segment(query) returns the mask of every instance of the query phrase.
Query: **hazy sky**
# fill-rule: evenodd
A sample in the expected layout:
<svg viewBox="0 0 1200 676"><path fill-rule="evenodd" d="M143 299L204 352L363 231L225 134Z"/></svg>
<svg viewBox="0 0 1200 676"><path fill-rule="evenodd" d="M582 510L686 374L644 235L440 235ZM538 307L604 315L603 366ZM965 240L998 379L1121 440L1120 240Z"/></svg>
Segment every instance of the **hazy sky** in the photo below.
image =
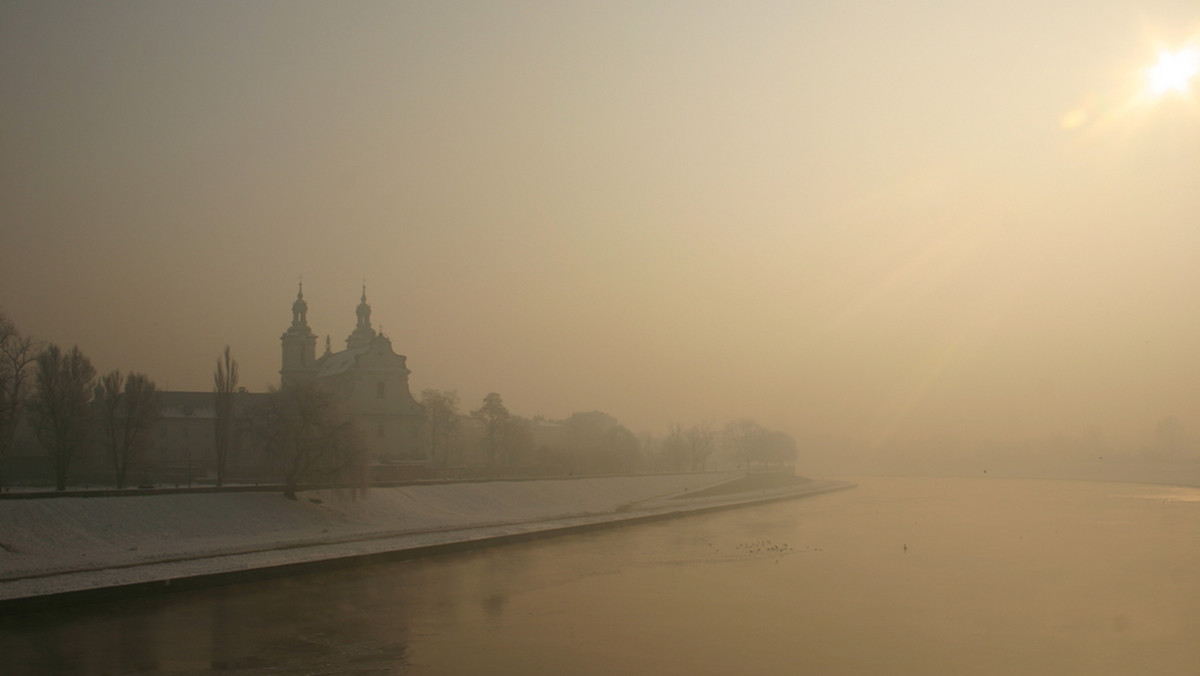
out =
<svg viewBox="0 0 1200 676"><path fill-rule="evenodd" d="M1200 84L1153 97L1144 77L1159 51L1200 41L1200 8L1192 1L922 2L238 2L0 3L0 306L27 334L84 349L99 369L142 370L170 389L210 389L214 361L227 342L241 363L243 383L257 391L278 380L279 342L302 274L313 331L344 347L364 277L375 321L409 359L414 394L427 387L458 389L469 408L493 390L522 416L605 410L636 431L747 416L797 434L830 434L879 443L938 435L990 440L1100 431L1135 440L1169 414L1200 430Z"/></svg>

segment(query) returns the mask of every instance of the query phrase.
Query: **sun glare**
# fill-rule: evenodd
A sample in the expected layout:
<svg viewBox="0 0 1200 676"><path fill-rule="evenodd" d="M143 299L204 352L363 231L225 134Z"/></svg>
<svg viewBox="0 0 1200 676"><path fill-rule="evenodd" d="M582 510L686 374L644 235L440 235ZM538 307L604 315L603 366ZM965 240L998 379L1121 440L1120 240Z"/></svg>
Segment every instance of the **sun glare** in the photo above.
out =
<svg viewBox="0 0 1200 676"><path fill-rule="evenodd" d="M1190 84L1200 70L1200 48L1191 47L1175 52L1160 51L1157 63L1148 70L1148 84L1151 92L1157 95L1165 94L1170 92L1185 93L1189 90Z"/></svg>

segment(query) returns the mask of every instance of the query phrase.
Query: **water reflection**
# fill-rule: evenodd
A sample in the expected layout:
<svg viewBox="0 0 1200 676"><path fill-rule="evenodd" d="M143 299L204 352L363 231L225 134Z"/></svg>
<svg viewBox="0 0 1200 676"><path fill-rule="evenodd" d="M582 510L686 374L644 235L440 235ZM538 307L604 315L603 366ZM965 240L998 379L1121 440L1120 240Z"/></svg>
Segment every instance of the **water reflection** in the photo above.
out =
<svg viewBox="0 0 1200 676"><path fill-rule="evenodd" d="M1193 637L1200 634L1200 503L1176 499L1175 488L1105 484L942 479L938 480L869 480L853 491L752 508L427 559L0 620L0 647L6 674L233 673L239 674L624 673L1040 674L1188 673L1200 660Z"/></svg>
<svg viewBox="0 0 1200 676"><path fill-rule="evenodd" d="M408 614L412 607L406 584L395 584L394 576L365 568L327 575L282 579L271 582L232 586L149 599L42 612L0 622L0 641L8 674L92 674L241 672L310 673L314 664L326 665L335 674L338 668L372 663L398 666L406 663Z"/></svg>

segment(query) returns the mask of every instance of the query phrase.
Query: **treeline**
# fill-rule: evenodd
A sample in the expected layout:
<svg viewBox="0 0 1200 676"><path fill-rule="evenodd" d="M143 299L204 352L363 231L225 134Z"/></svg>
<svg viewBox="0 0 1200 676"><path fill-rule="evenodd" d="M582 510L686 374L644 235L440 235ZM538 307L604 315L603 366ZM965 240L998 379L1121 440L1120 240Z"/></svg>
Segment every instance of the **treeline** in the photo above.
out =
<svg viewBox="0 0 1200 676"><path fill-rule="evenodd" d="M426 389L421 393L420 403L425 407L429 422L431 465L438 472L485 476L598 474L632 473L640 468L638 439L612 417L599 412L577 413L563 421L551 421L542 416L527 418L510 412L499 393L488 393L476 409L463 410L457 391Z"/></svg>
<svg viewBox="0 0 1200 676"><path fill-rule="evenodd" d="M21 334L7 316L0 314L0 488L8 487L9 465L17 434L23 423L32 433L52 468L54 487L62 492L72 481L72 473L88 451L103 449L103 459L110 466L113 486L123 488L144 454L159 414L158 389L153 380L141 373L124 374L116 370L98 377L96 369L77 346L67 349L54 344L43 344Z"/></svg>
<svg viewBox="0 0 1200 676"><path fill-rule="evenodd" d="M73 466L86 447L103 446L105 459L110 463L115 485L123 489L131 470L143 452L151 430L158 418L157 385L144 374L113 371L98 378L92 362L76 347L66 349L54 344L43 345L20 333L10 319L0 313L0 488L7 486L8 462L23 415L27 417L28 425L52 466L56 490L65 490L70 480Z"/></svg>
<svg viewBox="0 0 1200 676"><path fill-rule="evenodd" d="M20 482L44 486L50 476L57 491L72 485L180 485L202 479L220 487L229 481L282 483L289 498L304 484L367 486L373 471L396 470L397 466L372 467L362 432L344 399L317 382L298 383L264 393L249 393L238 387L238 365L227 346L215 362L212 393L162 392L147 374L115 371L100 375L79 348L40 343L20 334L10 320L0 312L0 490L11 484L10 466L19 430L22 434ZM557 476L701 471L739 467L752 469L793 463L798 452L793 437L750 420L737 420L718 428L709 423L671 425L663 435L636 435L610 415L599 411L579 412L560 420L511 413L499 393L488 393L476 407L463 406L456 390L426 389L420 395L426 418L421 442L429 460L403 466L406 478Z"/></svg>
<svg viewBox="0 0 1200 676"><path fill-rule="evenodd" d="M425 389L419 398L429 418L431 465L440 474L492 475L496 476L610 474L645 472L690 472L739 467L750 469L775 467L794 462L799 452L794 439L785 432L769 429L751 420L735 420L717 429L709 423L671 425L663 436L648 434L638 437L612 416L598 411L575 413L563 420L550 420L543 416L523 417L510 412L499 393L489 393L475 409L464 409L456 390Z"/></svg>
<svg viewBox="0 0 1200 676"><path fill-rule="evenodd" d="M97 482L124 488L131 483L146 485L167 473L150 457L162 415L162 393L148 375L115 370L100 376L88 357L77 347L66 349L54 344L43 344L21 335L11 320L0 312L0 490L8 487L11 481L9 470L19 431L25 430L40 453L36 458L50 468L55 489L61 492L84 476L87 483ZM205 473L219 487L228 480L231 460L238 453L255 455L255 480L277 481L285 485L285 495L294 499L299 486L312 483L366 486L368 455L359 431L340 400L325 389L310 383L254 396L238 388L238 365L227 346L215 366L210 417L196 421L210 426L212 459L200 458L193 473L191 462L182 481L191 482L195 474ZM37 482L41 472L26 467L20 480Z"/></svg>

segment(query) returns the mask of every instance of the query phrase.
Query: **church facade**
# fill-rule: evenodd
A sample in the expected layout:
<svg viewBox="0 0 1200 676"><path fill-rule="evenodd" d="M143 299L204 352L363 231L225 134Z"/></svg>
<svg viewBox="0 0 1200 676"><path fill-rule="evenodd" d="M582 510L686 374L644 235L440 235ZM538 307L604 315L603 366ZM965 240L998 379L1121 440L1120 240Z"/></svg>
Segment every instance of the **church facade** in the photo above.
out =
<svg viewBox="0 0 1200 676"><path fill-rule="evenodd" d="M297 382L316 381L339 396L355 419L375 465L401 465L420 464L427 461L426 414L424 407L413 398L409 388L409 372L405 356L395 353L390 339L372 327L365 289L356 310L356 326L345 340L346 348L335 353L327 336L322 355L316 356L317 338L307 323L307 306L301 285L292 308L292 323L281 336L281 388Z"/></svg>

